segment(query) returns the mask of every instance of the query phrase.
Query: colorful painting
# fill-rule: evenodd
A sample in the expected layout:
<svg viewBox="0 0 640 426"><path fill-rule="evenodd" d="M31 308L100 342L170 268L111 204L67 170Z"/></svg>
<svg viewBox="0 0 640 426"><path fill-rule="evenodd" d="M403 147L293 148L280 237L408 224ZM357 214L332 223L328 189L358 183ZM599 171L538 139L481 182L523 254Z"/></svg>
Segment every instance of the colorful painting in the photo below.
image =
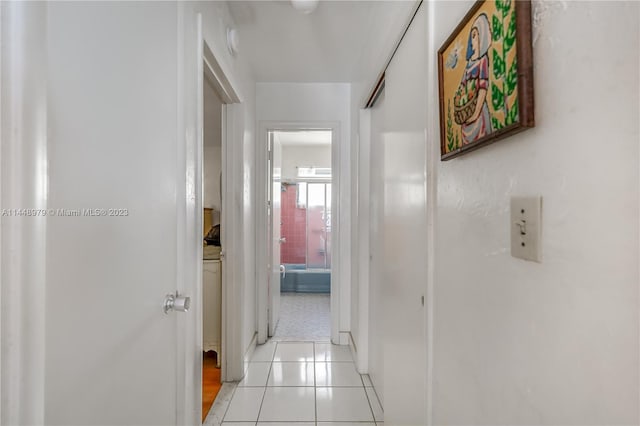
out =
<svg viewBox="0 0 640 426"><path fill-rule="evenodd" d="M530 127L534 127L533 106L533 75L531 37L531 1L501 0L479 0L473 7L439 51L439 72L441 151L442 160L450 159Z"/></svg>

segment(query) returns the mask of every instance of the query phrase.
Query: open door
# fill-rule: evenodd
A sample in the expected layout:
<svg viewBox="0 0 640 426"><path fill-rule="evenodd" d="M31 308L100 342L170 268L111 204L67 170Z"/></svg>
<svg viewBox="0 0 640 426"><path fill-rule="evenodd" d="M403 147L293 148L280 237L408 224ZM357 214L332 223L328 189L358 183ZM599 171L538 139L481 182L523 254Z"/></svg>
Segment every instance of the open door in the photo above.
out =
<svg viewBox="0 0 640 426"><path fill-rule="evenodd" d="M269 174L270 178L268 206L269 205L269 221L271 247L270 264L270 274L268 288L268 298L269 302L268 313L268 335L273 337L279 319L280 303L280 277L281 273L280 250L280 246L283 241L281 237L281 179L282 157L282 148L280 143L275 136L274 132L269 132Z"/></svg>
<svg viewBox="0 0 640 426"><path fill-rule="evenodd" d="M187 176L198 176L187 164L192 158L176 158L176 153L187 152L177 116L182 112L182 94L175 89L178 80L177 7L172 3L81 3L54 2L32 7L46 7L47 25L46 77L48 92L48 135L49 145L56 148L47 152L50 217L47 221L47 266L45 371L44 424L123 425L166 425L185 424L185 418L199 416L195 410L183 415L185 392L199 389L199 383L186 381L185 353L189 339L198 323L197 296L183 270L186 261L197 256L198 240L188 239L190 229L196 230L195 199L187 190ZM194 267L189 277L197 276Z"/></svg>

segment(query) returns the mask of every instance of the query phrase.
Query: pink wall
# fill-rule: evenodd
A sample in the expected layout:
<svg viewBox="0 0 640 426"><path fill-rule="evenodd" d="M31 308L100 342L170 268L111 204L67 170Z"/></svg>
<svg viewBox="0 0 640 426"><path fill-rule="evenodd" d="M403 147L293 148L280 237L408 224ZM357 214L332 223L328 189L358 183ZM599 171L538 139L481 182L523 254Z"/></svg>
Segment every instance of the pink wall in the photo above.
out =
<svg viewBox="0 0 640 426"><path fill-rule="evenodd" d="M282 224L281 231L281 236L285 238L286 242L281 245L281 262L284 264L306 264L306 251L305 247L306 243L306 209L296 208L297 189L297 185L282 185L286 190L281 193L281 220Z"/></svg>
<svg viewBox="0 0 640 426"><path fill-rule="evenodd" d="M311 268L324 268L324 221L322 208L316 207L308 211L308 216L310 223L308 237L307 233L307 209L297 207L296 203L297 195L297 185L283 184L284 190L281 195L281 236L287 240L281 246L281 264L304 264L308 263ZM309 259L305 259L307 252L306 247L307 241L310 247L308 251Z"/></svg>

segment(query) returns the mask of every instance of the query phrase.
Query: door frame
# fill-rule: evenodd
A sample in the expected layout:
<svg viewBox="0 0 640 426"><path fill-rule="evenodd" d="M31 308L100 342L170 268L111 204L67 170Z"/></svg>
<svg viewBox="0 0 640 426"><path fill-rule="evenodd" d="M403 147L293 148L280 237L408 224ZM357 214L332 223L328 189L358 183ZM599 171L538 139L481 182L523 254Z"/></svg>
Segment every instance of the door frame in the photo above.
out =
<svg viewBox="0 0 640 426"><path fill-rule="evenodd" d="M237 269L242 266L238 260L238 251L235 243L242 232L237 218L239 212L233 212L233 204L228 201L241 189L236 178L238 166L237 150L235 147L242 143L242 122L239 118L241 101L238 93L228 79L207 42L201 36L202 48L201 63L202 69L199 74L198 93L202 98L205 78L210 82L222 102L222 135L221 196L220 236L222 248L221 255L222 295L221 366L221 381L225 381L229 378L237 377L236 371L242 359L240 336L242 322L240 292L241 286L236 285L232 287L227 284L237 281ZM198 100L198 146L200 170L198 175L200 179L199 200L200 229L202 229L202 210L204 193L203 178L204 115L203 108L203 98ZM202 270L202 264L200 260L198 269Z"/></svg>
<svg viewBox="0 0 640 426"><path fill-rule="evenodd" d="M197 301L193 306L195 318L178 324L178 328L185 331L178 341L178 387L185 390L185 398L178 401L176 424L201 424L202 378L202 338L203 250L202 239L204 190L203 186L204 140L204 89L205 79L210 82L222 102L222 189L221 239L224 250L221 255L222 271L222 315L220 360L221 368L221 381L236 380L243 372L243 350L240 336L242 317L241 285L228 285L238 281L240 266L240 246L234 242L241 233L241 223L237 220L238 212L234 211L234 203L229 202L234 193L242 189L242 181L237 177L242 165L238 148L242 146L243 129L242 112L242 98L217 58L224 57L204 39L202 13L195 13L195 38L188 39L180 56L187 59L181 66L183 86L179 87L178 99L184 99L185 104L180 105L185 114L183 121L178 127L177 137L186 139L186 152L178 153L178 165L186 171L186 187L178 193L178 245L184 244L184 255L178 254L177 265L179 290ZM183 14L182 31L187 39L190 29ZM177 9L184 14L185 5L181 4Z"/></svg>
<svg viewBox="0 0 640 426"><path fill-rule="evenodd" d="M341 342L340 326L341 314L342 313L340 291L344 283L340 281L341 262L340 258L341 246L339 236L341 232L339 220L340 208L339 192L341 171L340 136L340 122L334 121L260 121L256 138L256 275L257 312L256 313L258 334L257 343L261 344L266 342L268 337L268 276L271 272L268 267L270 254L269 243L270 227L267 208L267 186L271 184L269 177L268 162L268 132L276 131L332 130L331 156L332 168L332 254L330 305L331 319L331 341L335 344L346 344L345 339Z"/></svg>
<svg viewBox="0 0 640 426"><path fill-rule="evenodd" d="M0 47L0 145L2 185L0 189L0 207L5 208L30 208L46 211L48 206L47 135L47 97L46 74L41 71L47 51L47 4L35 5L22 2L1 2L0 7L0 39L4 39ZM20 218L4 217L2 221L0 245L0 344L0 388L2 395L0 402L0 424L43 424L45 419L45 370L46 238L47 217L40 216L28 222L20 221Z"/></svg>

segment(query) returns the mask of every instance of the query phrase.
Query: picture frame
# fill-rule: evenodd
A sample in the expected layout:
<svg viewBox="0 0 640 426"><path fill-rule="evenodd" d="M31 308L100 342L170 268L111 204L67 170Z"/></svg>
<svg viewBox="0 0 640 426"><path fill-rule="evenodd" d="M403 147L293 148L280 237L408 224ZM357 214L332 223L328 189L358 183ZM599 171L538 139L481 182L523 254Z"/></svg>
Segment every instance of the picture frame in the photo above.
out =
<svg viewBox="0 0 640 426"><path fill-rule="evenodd" d="M449 160L530 128L534 127L533 54L532 43L531 0L478 0L472 7L438 51L438 69L441 161Z"/></svg>

